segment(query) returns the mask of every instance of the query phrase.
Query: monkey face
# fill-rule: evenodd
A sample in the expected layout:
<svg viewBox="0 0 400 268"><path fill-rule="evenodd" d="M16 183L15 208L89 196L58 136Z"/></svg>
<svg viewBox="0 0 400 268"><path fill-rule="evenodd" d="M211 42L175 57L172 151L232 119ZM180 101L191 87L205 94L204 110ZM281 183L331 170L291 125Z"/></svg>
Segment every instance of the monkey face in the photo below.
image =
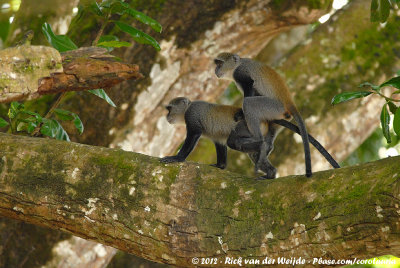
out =
<svg viewBox="0 0 400 268"><path fill-rule="evenodd" d="M170 102L165 108L169 111L166 117L167 121L171 124L180 124L185 123L184 117L186 110L190 103L190 101L186 98L181 97L171 100Z"/></svg>
<svg viewBox="0 0 400 268"><path fill-rule="evenodd" d="M240 58L238 55L230 53L220 53L214 60L215 65L216 65L215 71L216 77L224 79L233 80L233 71L239 66Z"/></svg>

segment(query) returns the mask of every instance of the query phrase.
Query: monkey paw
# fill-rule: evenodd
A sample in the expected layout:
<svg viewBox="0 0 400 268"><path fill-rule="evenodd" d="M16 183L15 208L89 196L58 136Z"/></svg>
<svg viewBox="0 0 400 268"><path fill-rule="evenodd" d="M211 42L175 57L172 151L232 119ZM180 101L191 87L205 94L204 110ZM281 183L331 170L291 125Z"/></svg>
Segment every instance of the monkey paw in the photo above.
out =
<svg viewBox="0 0 400 268"><path fill-rule="evenodd" d="M170 163L179 162L183 162L185 159L180 158L182 157L174 156L166 156L168 157L161 158L160 161L162 163Z"/></svg>
<svg viewBox="0 0 400 268"><path fill-rule="evenodd" d="M210 166L216 167L221 169L225 169L226 167L226 165L224 164L211 164Z"/></svg>
<svg viewBox="0 0 400 268"><path fill-rule="evenodd" d="M263 172L265 173L265 175L258 178L259 179L274 179L276 176L277 169L271 165L269 164L264 164L260 166L257 165L257 168Z"/></svg>
<svg viewBox="0 0 400 268"><path fill-rule="evenodd" d="M255 179L258 180L262 180L271 179L275 179L275 175L274 177L269 177L266 175L262 176L260 176Z"/></svg>

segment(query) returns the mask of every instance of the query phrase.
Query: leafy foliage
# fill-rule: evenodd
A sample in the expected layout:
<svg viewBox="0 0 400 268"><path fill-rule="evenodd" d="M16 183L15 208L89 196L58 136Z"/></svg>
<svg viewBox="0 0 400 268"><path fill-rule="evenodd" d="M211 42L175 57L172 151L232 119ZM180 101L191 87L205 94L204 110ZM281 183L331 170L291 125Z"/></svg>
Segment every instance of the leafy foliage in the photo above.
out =
<svg viewBox="0 0 400 268"><path fill-rule="evenodd" d="M392 139L390 131L390 123L391 113L394 117L393 122L393 128L394 132L397 136L396 141L400 140L400 107L394 103L400 102L398 98L393 98L393 96L400 93L400 70L397 76L388 80L383 83L379 85L374 85L368 82L360 84L360 87L367 87L371 88L367 91L343 92L333 97L332 104L336 104L348 101L352 99L361 98L374 94L384 98L386 102L382 108L380 119L382 128L382 132L388 143L392 143ZM391 87L396 89L391 94L389 98L381 93L381 89L385 87ZM396 144L392 144L393 146Z"/></svg>
<svg viewBox="0 0 400 268"><path fill-rule="evenodd" d="M42 27L42 31L44 34L49 43L56 49L60 52L63 52L76 49L78 48L72 41L68 36L62 35L55 35L51 27L48 23L45 22Z"/></svg>
<svg viewBox="0 0 400 268"><path fill-rule="evenodd" d="M103 31L107 24L112 22L121 30L129 34L138 43L151 45L158 50L161 50L158 42L151 36L121 21L120 20L124 14L140 22L149 26L155 31L161 33L162 27L157 21L138 11L130 7L130 5L121 0L106 0L99 3L96 1L92 0L86 7L89 11L102 19L102 25L94 42L95 45L104 47L111 51L115 48L127 47L132 44L128 42L120 41L117 36L109 35L102 36ZM19 132L27 132L28 134L35 135L39 132L43 135L61 140L70 141L69 136L60 123L54 118L50 118L51 115L59 120L72 122L81 135L85 129L82 122L78 115L70 111L59 109L52 107L47 115L44 117L37 113L29 110L25 108L24 104L16 102L11 102L8 112L9 122L0 117L0 128L9 127L12 133ZM66 35L56 35L49 24L45 22L42 26L42 31L50 45L57 49L60 53L78 48L76 44ZM116 106L103 89L97 89L95 90L89 90L89 92L103 99L115 108ZM80 9L77 16L82 16L82 9ZM111 17L119 19L111 21Z"/></svg>
<svg viewBox="0 0 400 268"><path fill-rule="evenodd" d="M119 15L121 19L121 17L126 14L142 23L147 25L151 27L154 31L161 33L162 27L160 23L144 14L130 7L130 5L121 0L107 0L100 3L93 2L88 6L88 10L93 13L104 21L102 27L103 29L109 22L113 22L119 29L131 35L134 40L139 43L152 45L155 49L160 50L160 47L158 43L154 38L138 29L126 24L119 20L111 21L109 18L113 15ZM101 42L96 44L105 47L117 47L126 46L126 44L113 42L109 43Z"/></svg>
<svg viewBox="0 0 400 268"><path fill-rule="evenodd" d="M37 128L37 130L44 135L60 140L64 140L69 141L69 137L67 133L62 126L58 121L54 119L50 119L43 117L39 114L26 109L24 105L20 103L16 102L12 102L9 109L8 114L11 123L10 126L12 132L26 132L29 134L33 134ZM54 113L60 120L67 121L72 121L75 126L80 134L82 134L84 128L79 116L72 112L60 109L54 109ZM4 127L10 124L4 120L0 118L0 127L2 120L6 123Z"/></svg>

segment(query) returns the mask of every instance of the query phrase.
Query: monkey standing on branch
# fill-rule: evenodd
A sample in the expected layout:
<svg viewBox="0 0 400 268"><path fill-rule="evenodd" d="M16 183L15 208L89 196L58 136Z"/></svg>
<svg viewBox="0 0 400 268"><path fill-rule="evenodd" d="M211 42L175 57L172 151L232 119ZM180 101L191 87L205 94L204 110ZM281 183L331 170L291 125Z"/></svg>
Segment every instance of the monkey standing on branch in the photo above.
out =
<svg viewBox="0 0 400 268"><path fill-rule="evenodd" d="M277 134L278 127L271 121L279 119L288 119L293 116L299 127L303 143L305 155L306 177L312 176L310 151L307 131L304 122L291 97L286 84L282 77L275 71L266 65L251 59L241 58L238 55L230 53L221 53L213 60L216 65L215 72L217 77L234 81L238 88L242 90L244 94L243 107L244 116L249 130L255 138L263 141L260 147L260 158L256 164L255 169L258 169L258 164L266 160L273 149L273 144ZM264 121L270 121L267 137L264 138L260 129L260 123ZM246 139L237 138L237 144L247 144ZM235 148L240 150L242 148Z"/></svg>
<svg viewBox="0 0 400 268"><path fill-rule="evenodd" d="M247 143L242 146L242 152L248 153L253 162L256 163L260 157L259 152L262 140L254 138L248 129L244 119L242 109L234 106L222 105L214 104L202 101L195 101L191 102L189 99L182 97L172 99L166 107L168 111L167 119L170 124L186 123L187 135L183 145L177 155L173 156L168 156L161 159L162 163L183 162L194 148L201 135L208 137L214 142L217 154L217 163L211 165L223 169L226 167L227 157L227 149L226 144L231 147L231 143L236 141L232 136L246 139ZM311 142L329 162L335 169L340 167L328 152L324 149L322 145L311 136L308 136ZM267 174L261 178L271 179L275 178L276 170L266 157L265 161L260 163L259 169ZM299 134L299 128L290 122L283 120L272 121Z"/></svg>

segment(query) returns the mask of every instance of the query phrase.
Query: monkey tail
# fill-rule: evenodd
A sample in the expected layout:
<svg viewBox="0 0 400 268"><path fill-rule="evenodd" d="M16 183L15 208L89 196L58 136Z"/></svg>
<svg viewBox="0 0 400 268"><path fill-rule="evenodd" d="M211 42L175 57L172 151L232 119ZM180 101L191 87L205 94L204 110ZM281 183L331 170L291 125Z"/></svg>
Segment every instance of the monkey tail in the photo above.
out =
<svg viewBox="0 0 400 268"><path fill-rule="evenodd" d="M309 134L308 133L308 138L310 142L326 159L332 166L334 168L340 168L340 166L332 156L326 150L314 137ZM289 129L296 133L300 135L300 130L297 126L290 122L282 119L283 120L277 120L271 121L279 125Z"/></svg>
<svg viewBox="0 0 400 268"><path fill-rule="evenodd" d="M308 135L305 125L305 124L302 118L295 105L291 104L290 106L289 104L288 110L293 116L298 125L300 130L300 134L302 138L304 148L305 158L306 177L311 177L312 175L311 160L309 144Z"/></svg>

